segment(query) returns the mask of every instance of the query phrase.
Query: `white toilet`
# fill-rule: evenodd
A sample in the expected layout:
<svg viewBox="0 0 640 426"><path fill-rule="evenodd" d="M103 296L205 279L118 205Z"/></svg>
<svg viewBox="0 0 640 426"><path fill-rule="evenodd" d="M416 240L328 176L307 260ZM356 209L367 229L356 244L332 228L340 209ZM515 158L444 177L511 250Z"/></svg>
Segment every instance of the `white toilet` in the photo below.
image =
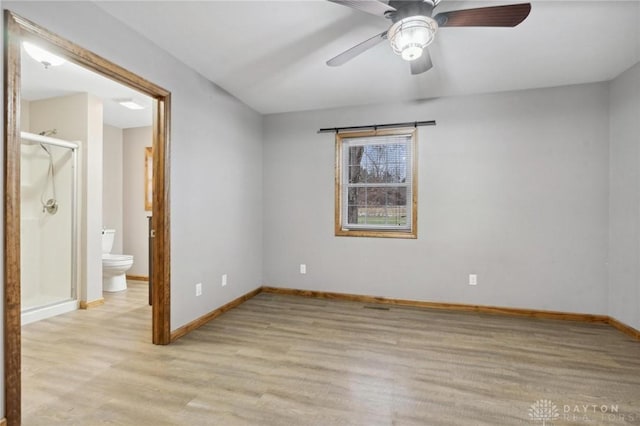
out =
<svg viewBox="0 0 640 426"><path fill-rule="evenodd" d="M110 254L113 246L115 234L115 230L111 229L103 229L102 234L102 250L103 280L103 291L110 292L119 292L127 289L126 276L126 272L133 266L133 256L121 254Z"/></svg>

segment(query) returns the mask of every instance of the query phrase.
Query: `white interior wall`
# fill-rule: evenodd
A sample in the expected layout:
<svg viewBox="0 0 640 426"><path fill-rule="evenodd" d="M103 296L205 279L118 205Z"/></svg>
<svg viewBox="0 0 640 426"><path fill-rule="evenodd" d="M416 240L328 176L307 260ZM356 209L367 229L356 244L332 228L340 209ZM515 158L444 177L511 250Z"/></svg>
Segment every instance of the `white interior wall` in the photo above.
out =
<svg viewBox="0 0 640 426"><path fill-rule="evenodd" d="M607 257L608 185L608 87L606 83L486 95L436 99L401 104L370 106L272 115L265 118L264 173L264 281L266 285L420 300L603 314L607 314ZM318 128L435 119L438 126L419 128L418 240L334 237L334 134L316 134ZM478 286L470 287L467 280L470 273L478 274ZM298 274L299 263L307 263L307 275Z"/></svg>
<svg viewBox="0 0 640 426"><path fill-rule="evenodd" d="M640 330L640 62L619 76L610 83L610 139L609 238L609 315Z"/></svg>
<svg viewBox="0 0 640 426"><path fill-rule="evenodd" d="M31 244L30 252L31 256L27 258L21 257L21 309L24 305L23 301L25 294L37 294L37 285L40 281L40 271L36 262L40 258L39 249L39 245L34 241L36 228L28 226L30 219L24 218L25 201L23 192L32 180L31 175L32 164L29 162L22 162L22 155L29 155L37 148L32 146L21 146L21 166L20 170L21 182L21 226L20 230L21 238L21 251L24 251L24 239L28 240ZM30 132L30 125L29 115L30 110L28 101L21 100L21 119L20 125L21 131ZM33 197L33 202L36 202L37 197Z"/></svg>
<svg viewBox="0 0 640 426"><path fill-rule="evenodd" d="M20 119L20 125L21 131L26 131L26 132L30 131L30 102L25 100L21 100L20 105L21 110L20 113L21 114Z"/></svg>
<svg viewBox="0 0 640 426"><path fill-rule="evenodd" d="M80 168L84 190L81 190L83 205L81 217L84 225L83 230L86 236L81 242L85 245L80 256L86 255L86 259L82 260L85 269L83 278L86 285L86 292L82 300L89 302L102 299L102 229L103 223L102 214L103 162L102 158L103 150L103 107L102 100L92 95L88 95L87 104L88 108L87 119L87 137L84 153L80 152L84 166Z"/></svg>
<svg viewBox="0 0 640 426"><path fill-rule="evenodd" d="M115 229L116 233L112 252L119 254L123 253L123 242L124 238L123 227L123 219L124 215L123 204L123 130L119 128L105 124L103 128L103 220L103 227L110 229Z"/></svg>
<svg viewBox="0 0 640 426"><path fill-rule="evenodd" d="M123 179L126 184L124 188L124 208L123 212L124 220L124 238L123 253L134 256L134 263L128 274L148 277L149 273L148 264L148 221L147 217L151 215L150 211L145 211L144 194L145 174L144 176L145 148L152 146L152 127L129 128L123 131L124 148L123 155Z"/></svg>

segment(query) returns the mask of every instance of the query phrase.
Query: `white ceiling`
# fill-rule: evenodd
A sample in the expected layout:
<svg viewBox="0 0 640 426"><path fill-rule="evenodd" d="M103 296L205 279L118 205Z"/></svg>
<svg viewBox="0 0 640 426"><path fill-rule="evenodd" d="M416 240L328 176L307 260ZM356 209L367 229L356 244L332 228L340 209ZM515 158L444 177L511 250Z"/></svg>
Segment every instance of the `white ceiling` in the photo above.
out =
<svg viewBox="0 0 640 426"><path fill-rule="evenodd" d="M120 128L125 128L149 126L152 124L152 99L145 95L68 61L61 65L45 69L43 65L32 58L22 48L21 75L21 95L24 100L32 101L87 92L101 98L103 102L103 121L107 124ZM118 104L115 99L131 98L144 107L144 110L130 110Z"/></svg>
<svg viewBox="0 0 640 426"><path fill-rule="evenodd" d="M441 28L430 48L434 69L415 77L410 74L408 64L392 53L388 44L384 42L341 67L333 68L324 64L329 58L388 28L387 20L323 0L301 1L230 1L98 2L99 6L261 113L272 113L365 104L544 87L610 80L640 60L640 2L636 0L618 1L532 1L531 15L517 28ZM437 11L517 3L523 1L465 1L443 0Z"/></svg>

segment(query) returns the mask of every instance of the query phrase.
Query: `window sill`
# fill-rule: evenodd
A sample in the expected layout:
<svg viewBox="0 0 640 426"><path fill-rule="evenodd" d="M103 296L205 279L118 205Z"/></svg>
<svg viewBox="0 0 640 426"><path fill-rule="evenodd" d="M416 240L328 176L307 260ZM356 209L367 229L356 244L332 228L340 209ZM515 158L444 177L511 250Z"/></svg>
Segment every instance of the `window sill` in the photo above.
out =
<svg viewBox="0 0 640 426"><path fill-rule="evenodd" d="M415 229L408 231L395 231L373 230L363 230L359 229L355 230L345 230L340 228L335 230L335 236L359 237L382 238L416 239L417 239L417 230Z"/></svg>

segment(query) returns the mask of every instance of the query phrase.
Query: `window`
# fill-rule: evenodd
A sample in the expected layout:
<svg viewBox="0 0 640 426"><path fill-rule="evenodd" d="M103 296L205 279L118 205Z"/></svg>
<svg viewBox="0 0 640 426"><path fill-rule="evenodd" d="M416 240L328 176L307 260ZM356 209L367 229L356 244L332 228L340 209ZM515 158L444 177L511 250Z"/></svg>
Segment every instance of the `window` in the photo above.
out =
<svg viewBox="0 0 640 426"><path fill-rule="evenodd" d="M342 236L417 238L417 181L415 129L395 129L363 132L338 133L336 137L336 180L335 235Z"/></svg>

